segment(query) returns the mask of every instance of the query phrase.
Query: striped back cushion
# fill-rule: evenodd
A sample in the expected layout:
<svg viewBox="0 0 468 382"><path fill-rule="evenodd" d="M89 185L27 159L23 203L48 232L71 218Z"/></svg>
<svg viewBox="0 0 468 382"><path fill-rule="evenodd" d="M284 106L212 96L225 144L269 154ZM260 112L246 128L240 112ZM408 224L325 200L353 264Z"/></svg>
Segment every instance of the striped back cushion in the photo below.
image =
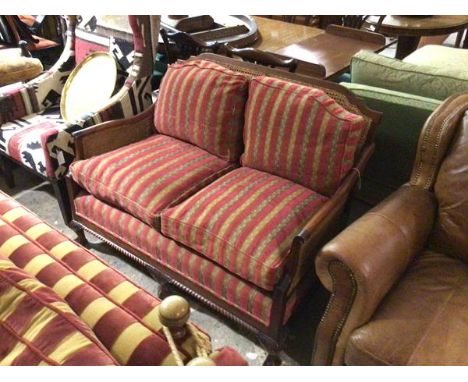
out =
<svg viewBox="0 0 468 382"><path fill-rule="evenodd" d="M262 76L253 79L250 84L248 101L246 108L244 138L245 150L242 156L242 165L277 175L289 179L324 195L329 196L335 192L341 181L354 164L355 155L367 136L368 124L364 117L348 112L321 90L268 77Z"/></svg>
<svg viewBox="0 0 468 382"><path fill-rule="evenodd" d="M238 161L243 149L242 144L242 134L244 122L244 112L247 96L248 82L245 77L209 61L197 60L195 61L172 64L165 75L161 86L155 113L155 127L158 132L189 142L227 161Z"/></svg>
<svg viewBox="0 0 468 382"><path fill-rule="evenodd" d="M56 293L24 271L16 267L14 263L0 255L0 365L116 365L117 363L88 327L69 307Z"/></svg>
<svg viewBox="0 0 468 382"><path fill-rule="evenodd" d="M17 202L0 193L0 254L54 290L93 331L100 341L121 365L175 365L175 361L162 330L158 317L159 301L92 254L43 222ZM188 360L195 355L194 339L190 335L179 340L178 347L182 359Z"/></svg>

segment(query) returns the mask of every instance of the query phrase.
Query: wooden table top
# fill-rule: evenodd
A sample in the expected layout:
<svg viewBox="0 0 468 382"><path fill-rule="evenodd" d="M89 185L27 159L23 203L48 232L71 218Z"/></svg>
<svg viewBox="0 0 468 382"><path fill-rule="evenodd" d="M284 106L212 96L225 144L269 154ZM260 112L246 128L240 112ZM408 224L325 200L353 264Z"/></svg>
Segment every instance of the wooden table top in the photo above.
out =
<svg viewBox="0 0 468 382"><path fill-rule="evenodd" d="M274 52L287 46L324 33L324 30L313 27L300 25L262 17L254 16L253 18L257 25L259 31L260 37L252 47L265 51Z"/></svg>
<svg viewBox="0 0 468 382"><path fill-rule="evenodd" d="M468 15L439 15L423 17L399 16L389 16L391 15L385 17L381 26L380 32L383 33L397 36L401 35L406 36L425 36L446 34L455 32L468 26ZM369 18L370 22L374 21L374 18Z"/></svg>
<svg viewBox="0 0 468 382"><path fill-rule="evenodd" d="M258 17L254 17L256 23L261 37L253 46L258 49L297 59L299 63L297 71L301 73L308 74L314 72L307 67L309 63L324 65L327 78L337 75L348 69L352 56L362 49L370 50L375 52L381 50L386 44L364 41L357 36L351 37L346 37L329 32L319 28L288 23L282 21Z"/></svg>
<svg viewBox="0 0 468 382"><path fill-rule="evenodd" d="M329 33L324 33L315 37L309 38L298 43L290 45L275 52L285 56L292 57L305 62L309 62L321 64L326 68L326 78L339 74L347 69L353 56L361 50L368 50L376 52L382 49L384 45L372 42L363 41L356 39L334 35Z"/></svg>

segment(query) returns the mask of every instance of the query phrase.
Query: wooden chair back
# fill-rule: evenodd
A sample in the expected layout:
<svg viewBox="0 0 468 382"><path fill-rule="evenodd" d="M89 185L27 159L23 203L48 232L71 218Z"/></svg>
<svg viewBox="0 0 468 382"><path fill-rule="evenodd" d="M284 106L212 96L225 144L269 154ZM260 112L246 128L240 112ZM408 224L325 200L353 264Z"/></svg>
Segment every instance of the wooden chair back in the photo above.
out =
<svg viewBox="0 0 468 382"><path fill-rule="evenodd" d="M188 33L183 32L171 33L167 32L165 29L161 28L160 33L165 47L168 63L173 63L180 59L186 60L192 56L196 56L202 53L209 52L216 53L222 45L216 42L208 43Z"/></svg>

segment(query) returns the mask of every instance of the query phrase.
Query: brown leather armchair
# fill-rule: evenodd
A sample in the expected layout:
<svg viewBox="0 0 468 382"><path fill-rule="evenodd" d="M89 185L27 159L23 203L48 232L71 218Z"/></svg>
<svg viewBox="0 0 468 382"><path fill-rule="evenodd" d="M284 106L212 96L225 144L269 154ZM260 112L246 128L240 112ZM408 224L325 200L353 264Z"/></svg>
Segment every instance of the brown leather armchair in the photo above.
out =
<svg viewBox="0 0 468 382"><path fill-rule="evenodd" d="M410 181L372 210L350 226L323 248L316 259L317 273L322 283L331 293L329 304L317 330L312 361L316 365L468 365L468 93L449 97L428 119L420 136L416 158Z"/></svg>

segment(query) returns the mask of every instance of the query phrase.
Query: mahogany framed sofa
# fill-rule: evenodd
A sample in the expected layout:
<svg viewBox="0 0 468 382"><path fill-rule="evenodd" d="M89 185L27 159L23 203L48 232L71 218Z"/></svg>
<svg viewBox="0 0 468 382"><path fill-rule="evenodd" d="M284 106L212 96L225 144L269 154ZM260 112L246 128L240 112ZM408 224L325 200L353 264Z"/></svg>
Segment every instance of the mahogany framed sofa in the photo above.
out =
<svg viewBox="0 0 468 382"><path fill-rule="evenodd" d="M132 116L148 108L152 104L151 88L152 64L156 49L157 33L152 33L153 29L159 30L159 16L128 16L128 23L132 33L125 32L99 24L95 17L67 16L66 44L60 57L53 67L32 80L0 89L0 159L5 179L10 187L14 187L13 164L19 165L52 184L64 219L69 220L69 214L64 177L74 157L74 145L71 133L85 127L109 120ZM59 107L62 91L68 77L74 68L93 52L109 52L114 56L118 64L118 76L115 93L106 105L96 111L86 113L74 121L66 121L62 118Z"/></svg>
<svg viewBox="0 0 468 382"><path fill-rule="evenodd" d="M50 226L13 199L0 191L0 365L86 365L90 366L109 365L165 365L200 364L200 353L210 357L208 363L236 366L247 365L242 357L234 350L228 347L212 352L208 335L186 321L189 317L188 305L184 306L174 297L161 302L93 254ZM171 346L167 336L167 329L175 342L175 347Z"/></svg>
<svg viewBox="0 0 468 382"><path fill-rule="evenodd" d="M331 293L329 304L316 332L312 365L468 365L468 194L468 92L449 97L437 108L423 127L410 180L373 209L348 227L321 250L316 260L317 273L322 283Z"/></svg>
<svg viewBox="0 0 468 382"><path fill-rule="evenodd" d="M266 363L277 363L288 320L316 280L313 264L316 252L324 242L337 232L342 212L359 176L373 151L373 132L381 114L369 109L346 89L337 84L212 54L204 54L195 58L173 64L164 77L156 104L136 117L113 121L80 130L73 134L76 147L76 157L67 177L72 218L69 224L84 241L83 229L97 236L127 256L145 265L166 285L174 285L195 296L214 309L253 331L269 353Z"/></svg>

